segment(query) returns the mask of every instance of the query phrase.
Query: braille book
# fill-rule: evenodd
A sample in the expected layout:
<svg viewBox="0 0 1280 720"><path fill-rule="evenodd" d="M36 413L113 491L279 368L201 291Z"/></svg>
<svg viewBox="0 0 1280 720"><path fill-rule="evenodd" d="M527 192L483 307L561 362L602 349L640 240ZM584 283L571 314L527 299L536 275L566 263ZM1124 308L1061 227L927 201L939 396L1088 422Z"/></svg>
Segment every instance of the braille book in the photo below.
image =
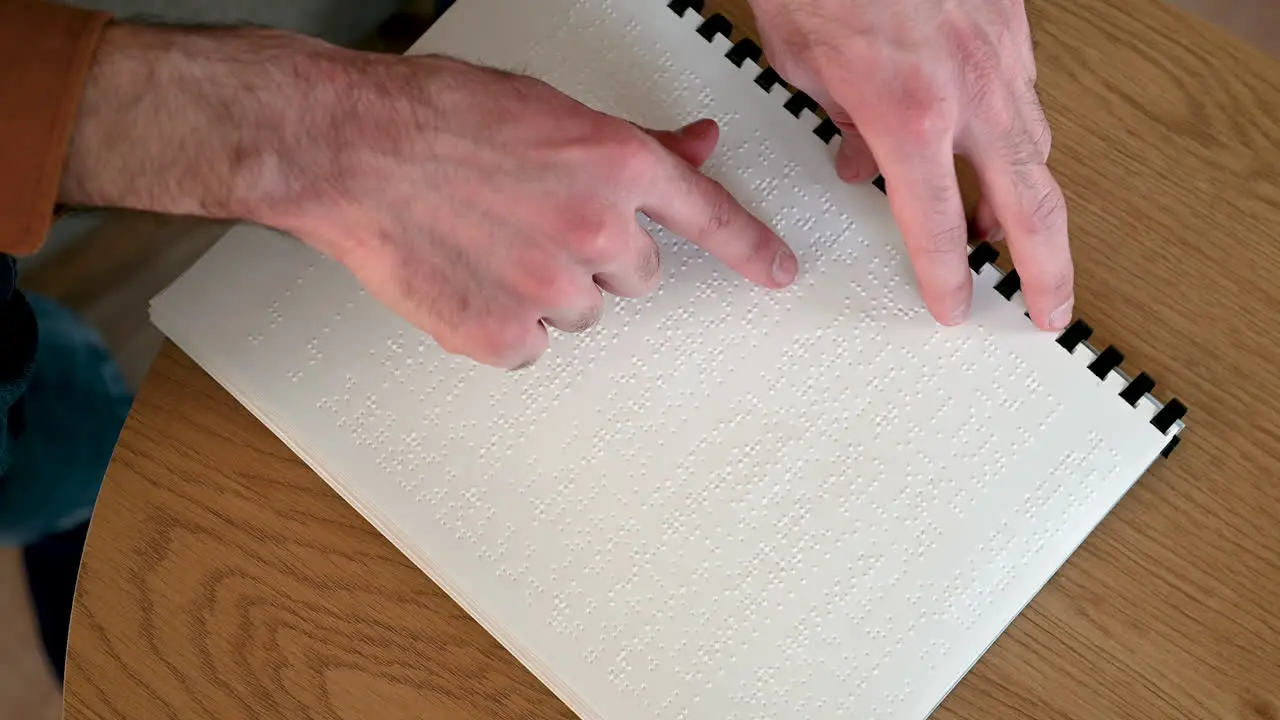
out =
<svg viewBox="0 0 1280 720"><path fill-rule="evenodd" d="M333 487L584 719L925 718L1148 469L1178 442L1184 407L1158 400L1150 377L1121 373L1119 350L1089 346L1089 326L1079 320L1062 334L1041 332L1026 316L1015 273L1001 273L990 245L971 247L974 295L971 321L951 329L936 324L920 300L898 230L882 189L841 183L831 161L841 137L767 70L753 42L732 43L724 17L704 18L697 3L659 0L459 0L410 51L441 53L537 76L593 107L651 127L673 128L703 116L721 123L721 143L705 169L795 248L803 271L792 288L772 292L741 279L697 247L650 224L663 252L663 284L645 299L610 298L602 323L580 336L553 332L550 352L525 372L509 373L453 356L371 298L344 268L291 238L254 226L236 227L152 305L157 325L286 442Z"/></svg>

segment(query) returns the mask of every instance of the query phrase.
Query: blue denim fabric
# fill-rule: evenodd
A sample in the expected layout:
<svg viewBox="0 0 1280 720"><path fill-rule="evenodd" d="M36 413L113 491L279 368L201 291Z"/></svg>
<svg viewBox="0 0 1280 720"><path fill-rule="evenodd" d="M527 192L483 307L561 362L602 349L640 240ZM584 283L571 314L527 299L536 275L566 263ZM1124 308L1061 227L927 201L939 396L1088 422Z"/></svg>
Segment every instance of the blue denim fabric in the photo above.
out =
<svg viewBox="0 0 1280 720"><path fill-rule="evenodd" d="M47 299L20 293L10 287L7 308L8 326L0 320L0 414L9 420L0 431L0 545L25 545L83 522L90 515L117 439L132 402L132 394L107 352L100 336L68 310ZM0 260L0 291L13 282L12 260ZM24 311L35 323L13 322ZM22 347L26 348L27 363L18 363ZM4 367L3 353L10 353L10 367Z"/></svg>

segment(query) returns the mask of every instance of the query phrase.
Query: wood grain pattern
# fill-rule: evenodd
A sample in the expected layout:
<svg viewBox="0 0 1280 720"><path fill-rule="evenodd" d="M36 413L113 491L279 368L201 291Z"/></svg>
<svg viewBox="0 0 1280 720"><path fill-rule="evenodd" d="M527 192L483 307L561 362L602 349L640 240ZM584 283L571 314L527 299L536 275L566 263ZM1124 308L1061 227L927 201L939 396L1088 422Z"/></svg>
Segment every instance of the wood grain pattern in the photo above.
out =
<svg viewBox="0 0 1280 720"><path fill-rule="evenodd" d="M1119 341L1129 370L1145 369L1157 379L1160 398L1175 392L1190 406L1189 431L1174 457L1153 467L939 709L937 718L1215 718L1280 719L1280 330L1280 64L1215 29L1151 0L1031 0L1043 98L1055 132L1054 168L1070 200L1080 313L1096 327L1099 341ZM154 367L124 433L90 533L73 622L66 698L67 719L311 717L570 718L568 710L190 361L168 346ZM741 0L711 1L708 5L747 27Z"/></svg>
<svg viewBox="0 0 1280 720"><path fill-rule="evenodd" d="M154 363L113 463L90 532L77 595L66 698L66 718L300 718L304 717L435 718L515 717L552 720L573 717L533 677L234 400L184 356L168 345Z"/></svg>

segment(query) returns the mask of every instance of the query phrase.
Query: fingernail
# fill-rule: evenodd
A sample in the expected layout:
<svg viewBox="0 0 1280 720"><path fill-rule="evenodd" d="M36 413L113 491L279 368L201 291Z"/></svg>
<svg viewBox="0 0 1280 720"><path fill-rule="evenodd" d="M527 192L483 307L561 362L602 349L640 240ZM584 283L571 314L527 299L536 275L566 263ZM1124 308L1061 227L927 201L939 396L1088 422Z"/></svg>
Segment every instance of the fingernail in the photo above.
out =
<svg viewBox="0 0 1280 720"><path fill-rule="evenodd" d="M953 312L949 321L947 324L953 326L962 324L968 319L971 308L970 299L965 299Z"/></svg>
<svg viewBox="0 0 1280 720"><path fill-rule="evenodd" d="M794 254L790 249L784 248L777 253L773 262L772 269L772 276L775 283L781 286L789 285L796 276L798 269L798 261Z"/></svg>
<svg viewBox="0 0 1280 720"><path fill-rule="evenodd" d="M996 228L988 234L986 240L988 243L995 244L1002 242L1005 238L1005 233L1003 228Z"/></svg>
<svg viewBox="0 0 1280 720"><path fill-rule="evenodd" d="M1071 319L1073 310L1074 298L1071 298L1049 314L1048 321L1050 329L1057 330L1065 328L1069 323Z"/></svg>

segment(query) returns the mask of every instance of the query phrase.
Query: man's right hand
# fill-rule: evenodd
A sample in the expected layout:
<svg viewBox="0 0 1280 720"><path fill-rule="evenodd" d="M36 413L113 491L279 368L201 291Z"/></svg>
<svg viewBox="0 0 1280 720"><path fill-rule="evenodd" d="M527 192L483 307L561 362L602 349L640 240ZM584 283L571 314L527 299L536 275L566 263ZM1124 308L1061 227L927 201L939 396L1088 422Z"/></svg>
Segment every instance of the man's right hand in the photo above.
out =
<svg viewBox="0 0 1280 720"><path fill-rule="evenodd" d="M548 346L545 324L567 332L580 332L596 324L604 309L601 291L632 298L655 290L660 274L659 248L638 221L637 211L699 245L750 280L775 289L790 283L796 273L796 259L782 241L717 184L698 171L716 146L718 131L713 121L700 121L674 132L648 131L588 108L538 80L440 58L388 59L339 84L352 95L332 97L342 110L332 119L349 139L324 159L304 150L298 159L307 174L335 179L321 185L323 191L291 207L275 224L329 251L351 268L375 296L431 334L443 348L495 366L514 367L534 361Z"/></svg>
<svg viewBox="0 0 1280 720"><path fill-rule="evenodd" d="M444 349L498 367L519 367L535 361L549 345L545 324L569 332L583 331L600 319L605 292L634 298L652 291L660 279L658 248L637 219L637 211L701 247L750 280L772 289L786 286L797 276L797 258L778 236L750 214L720 185L699 172L719 139L715 122L699 121L676 131L649 130L588 108L538 80L444 58L361 55L293 36L261 31L222 31L182 38L182 32L122 27L110 31L91 78L63 181L63 201L249 219L290 233L347 265L372 295L432 336ZM192 148L203 137L216 147ZM218 170L227 175L195 181ZM138 118L158 120L148 128Z"/></svg>

